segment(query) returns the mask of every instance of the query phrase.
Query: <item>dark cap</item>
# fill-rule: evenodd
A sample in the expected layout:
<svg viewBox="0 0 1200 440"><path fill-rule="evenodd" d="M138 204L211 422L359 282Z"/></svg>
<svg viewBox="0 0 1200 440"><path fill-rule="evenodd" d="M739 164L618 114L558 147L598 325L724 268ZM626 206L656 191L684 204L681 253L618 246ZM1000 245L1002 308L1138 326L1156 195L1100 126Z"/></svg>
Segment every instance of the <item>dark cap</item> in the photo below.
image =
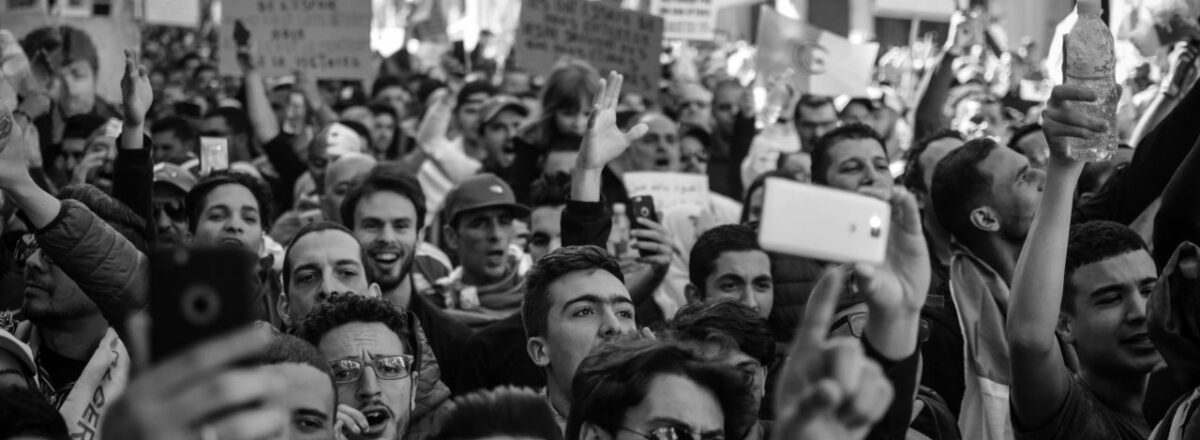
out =
<svg viewBox="0 0 1200 440"><path fill-rule="evenodd" d="M485 102L481 112L481 119L480 130L501 112L507 109L511 109L517 111L523 117L528 117L530 113L529 109L517 99L508 95L496 95Z"/></svg>
<svg viewBox="0 0 1200 440"><path fill-rule="evenodd" d="M459 92L456 98L456 110L466 104L473 95L482 93L487 94L488 98L489 98L497 94L497 88L486 81L478 80L465 84Z"/></svg>
<svg viewBox="0 0 1200 440"><path fill-rule="evenodd" d="M155 165L153 169L153 180L155 184L164 184L178 189L186 194L196 185L197 181L196 177L190 172L176 164L166 162L162 162Z"/></svg>
<svg viewBox="0 0 1200 440"><path fill-rule="evenodd" d="M456 222L458 216L465 212L475 210L487 208L505 208L511 211L514 217L527 217L530 211L527 207L516 202L514 193L507 183L493 174L481 174L472 177L462 182L451 191L446 197L442 214L444 219L451 224Z"/></svg>

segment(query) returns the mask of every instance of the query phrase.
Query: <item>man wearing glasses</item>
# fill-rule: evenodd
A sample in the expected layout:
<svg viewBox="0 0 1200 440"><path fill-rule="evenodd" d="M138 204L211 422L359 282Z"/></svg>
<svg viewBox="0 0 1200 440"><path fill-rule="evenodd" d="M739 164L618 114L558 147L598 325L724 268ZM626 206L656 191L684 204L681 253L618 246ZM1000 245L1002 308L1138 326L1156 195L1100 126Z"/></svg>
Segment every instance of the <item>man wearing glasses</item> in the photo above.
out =
<svg viewBox="0 0 1200 440"><path fill-rule="evenodd" d="M350 438L399 440L406 432L415 403L417 377L416 373L420 359L412 324L402 312L382 299L351 295L339 295L330 298L324 305L318 307L301 322L299 336L315 345L329 362L332 375L337 387L338 409L338 422Z"/></svg>
<svg viewBox="0 0 1200 440"><path fill-rule="evenodd" d="M175 164L163 162L155 165L152 201L153 205L153 219L159 244L169 246L183 245L187 242L188 220L185 201L186 194L195 186L197 180L191 173Z"/></svg>

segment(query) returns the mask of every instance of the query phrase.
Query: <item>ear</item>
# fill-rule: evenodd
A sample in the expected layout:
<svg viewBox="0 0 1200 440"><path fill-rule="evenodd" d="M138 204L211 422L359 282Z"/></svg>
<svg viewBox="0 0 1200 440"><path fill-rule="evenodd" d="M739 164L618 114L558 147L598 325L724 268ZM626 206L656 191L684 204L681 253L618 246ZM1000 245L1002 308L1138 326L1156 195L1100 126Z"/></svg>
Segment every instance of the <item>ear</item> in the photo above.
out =
<svg viewBox="0 0 1200 440"><path fill-rule="evenodd" d="M289 312L289 300L286 292L281 292L277 305L277 311L279 314L282 321L286 326L291 327L292 322Z"/></svg>
<svg viewBox="0 0 1200 440"><path fill-rule="evenodd" d="M1071 344L1074 342L1072 326L1073 320L1070 314L1064 312L1060 312L1057 323L1056 329L1056 333L1064 343Z"/></svg>
<svg viewBox="0 0 1200 440"><path fill-rule="evenodd" d="M700 293L699 289L693 284L689 282L685 287L685 297L688 303L696 303L701 302Z"/></svg>
<svg viewBox="0 0 1200 440"><path fill-rule="evenodd" d="M443 226L443 239L446 245L449 249L456 250L458 249L458 239L456 230L448 224Z"/></svg>
<svg viewBox="0 0 1200 440"><path fill-rule="evenodd" d="M369 298L382 298L382 291L380 287L377 283L371 283L368 288L366 295Z"/></svg>
<svg viewBox="0 0 1200 440"><path fill-rule="evenodd" d="M543 337L538 336L527 339L527 353L534 364L540 367L544 367L548 366L550 361L549 356L549 349Z"/></svg>
<svg viewBox="0 0 1200 440"><path fill-rule="evenodd" d="M970 216L971 223L978 229L987 232L997 232L1000 228L1000 222L998 217L990 207L983 206L975 209L971 211Z"/></svg>
<svg viewBox="0 0 1200 440"><path fill-rule="evenodd" d="M582 424L580 431L580 440L612 440L614 437L605 431L588 422Z"/></svg>

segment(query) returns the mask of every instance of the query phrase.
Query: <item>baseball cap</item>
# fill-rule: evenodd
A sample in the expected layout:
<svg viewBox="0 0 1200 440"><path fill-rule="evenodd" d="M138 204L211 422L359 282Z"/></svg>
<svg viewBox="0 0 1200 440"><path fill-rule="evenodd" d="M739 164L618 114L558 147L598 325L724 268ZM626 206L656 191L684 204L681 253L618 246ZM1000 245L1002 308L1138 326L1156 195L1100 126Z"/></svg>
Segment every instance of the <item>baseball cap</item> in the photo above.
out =
<svg viewBox="0 0 1200 440"><path fill-rule="evenodd" d="M496 95L485 102L481 112L481 119L480 130L503 110L510 109L514 109L524 117L528 117L530 113L527 107L514 97L507 95Z"/></svg>
<svg viewBox="0 0 1200 440"><path fill-rule="evenodd" d="M361 153L366 149L361 136L351 128L341 123L333 123L317 134L315 138L311 141L313 144L309 151L320 151L323 145L326 156L339 157L351 153Z"/></svg>
<svg viewBox="0 0 1200 440"><path fill-rule="evenodd" d="M154 181L156 184L161 182L174 187L186 193L190 192L197 182L195 176L180 166L169 162L160 162L154 166Z"/></svg>
<svg viewBox="0 0 1200 440"><path fill-rule="evenodd" d="M527 217L530 212L529 208L516 202L514 193L507 183L493 174L481 174L472 177L462 182L451 191L445 198L443 216L449 223L454 223L459 215L468 211L486 208L505 208L511 211L515 217Z"/></svg>
<svg viewBox="0 0 1200 440"><path fill-rule="evenodd" d="M6 330L0 329L0 350L11 353L13 357L17 359L25 370L23 373L30 378L36 378L37 373L37 369L34 362L32 351L28 345L22 342Z"/></svg>

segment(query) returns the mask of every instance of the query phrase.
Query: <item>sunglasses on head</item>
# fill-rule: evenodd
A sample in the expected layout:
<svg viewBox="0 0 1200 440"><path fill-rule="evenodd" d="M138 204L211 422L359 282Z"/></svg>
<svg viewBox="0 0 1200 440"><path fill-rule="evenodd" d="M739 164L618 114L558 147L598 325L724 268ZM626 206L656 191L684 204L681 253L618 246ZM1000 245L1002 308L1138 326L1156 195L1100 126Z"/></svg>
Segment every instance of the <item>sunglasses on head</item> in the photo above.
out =
<svg viewBox="0 0 1200 440"><path fill-rule="evenodd" d="M14 259L18 265L23 266L27 260L40 250L40 246L36 240L34 234L26 233L14 244ZM52 262L45 252L40 252L41 257L43 264L49 264Z"/></svg>
<svg viewBox="0 0 1200 440"><path fill-rule="evenodd" d="M724 434L720 432L708 433L702 433L693 431L691 427L680 424L673 424L660 427L645 433L626 428L620 428L625 431L634 434L647 440L724 440Z"/></svg>

